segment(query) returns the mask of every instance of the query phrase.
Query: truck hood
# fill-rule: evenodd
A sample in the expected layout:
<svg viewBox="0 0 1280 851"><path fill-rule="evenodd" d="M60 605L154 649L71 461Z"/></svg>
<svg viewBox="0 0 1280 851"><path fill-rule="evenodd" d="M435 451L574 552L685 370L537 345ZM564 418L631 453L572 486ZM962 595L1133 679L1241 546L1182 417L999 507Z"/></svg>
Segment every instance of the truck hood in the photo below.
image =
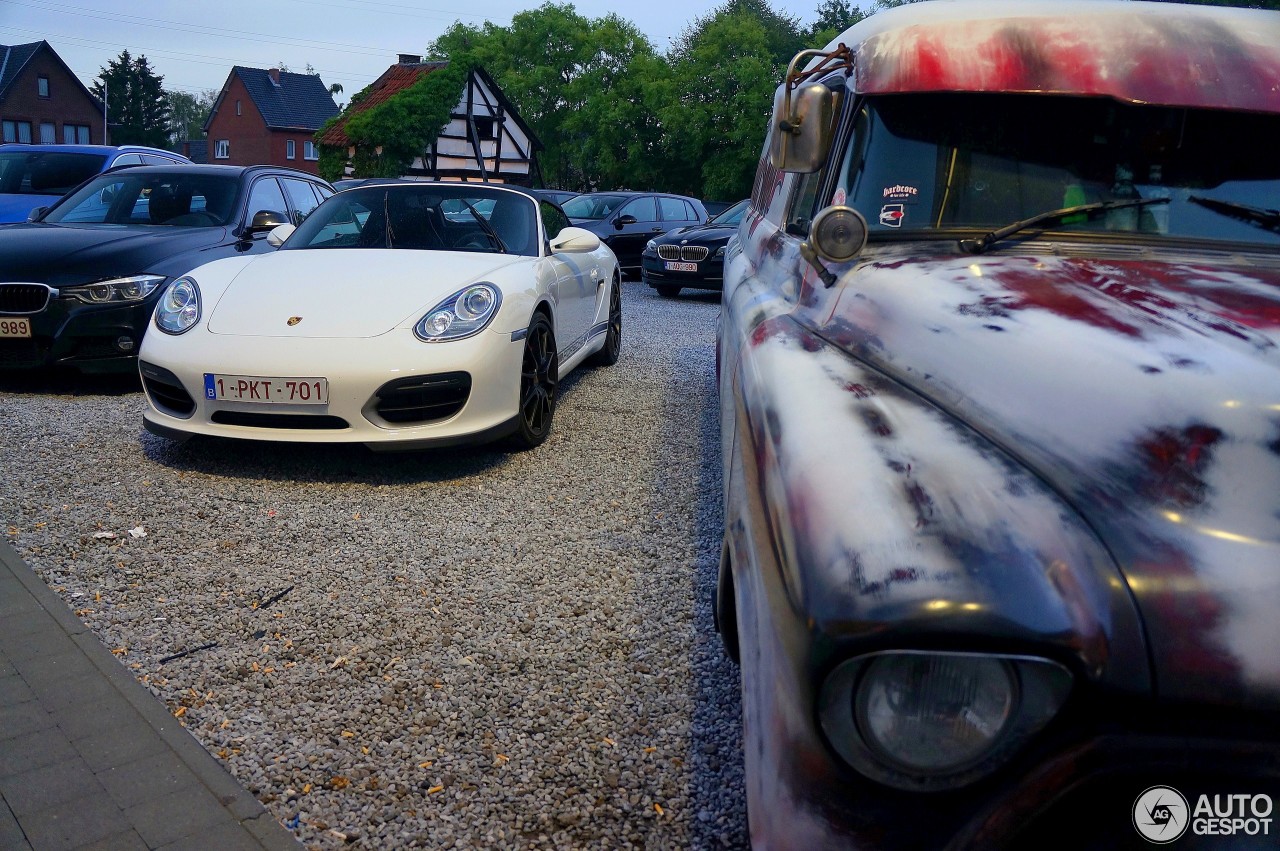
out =
<svg viewBox="0 0 1280 851"><path fill-rule="evenodd" d="M1160 697L1280 706L1280 485L1280 267L1275 258L1195 255L1105 258L1057 256L1054 249L1025 245L1013 252L977 257L932 254L918 245L879 248L841 278L842 286L829 291L807 289L803 295L813 326L824 338L921 394L1004 449L1072 504L1111 552L1143 619Z"/></svg>
<svg viewBox="0 0 1280 851"><path fill-rule="evenodd" d="M214 307L208 325L210 333L246 336L341 338L373 337L415 320L454 292L516 262L530 260L526 257L465 252L434 252L403 249L285 250L259 257L239 270Z"/></svg>
<svg viewBox="0 0 1280 851"><path fill-rule="evenodd" d="M223 227L198 228L133 225L76 225L20 223L0 227L0 276L5 281L36 282L56 287L69 286L116 277L144 273L179 275L205 262L203 251L222 245L233 239Z"/></svg>

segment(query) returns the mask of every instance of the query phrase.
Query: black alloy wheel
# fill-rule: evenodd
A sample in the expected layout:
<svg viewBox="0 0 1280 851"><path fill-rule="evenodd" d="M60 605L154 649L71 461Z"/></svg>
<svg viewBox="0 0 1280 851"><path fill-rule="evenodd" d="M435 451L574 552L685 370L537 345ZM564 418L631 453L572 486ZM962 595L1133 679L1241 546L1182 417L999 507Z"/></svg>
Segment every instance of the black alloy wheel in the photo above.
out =
<svg viewBox="0 0 1280 851"><path fill-rule="evenodd" d="M519 424L512 440L519 449L531 449L541 444L549 433L557 399L559 362L554 333L549 319L542 313L535 313L525 338L521 374Z"/></svg>
<svg viewBox="0 0 1280 851"><path fill-rule="evenodd" d="M608 324L603 347L591 356L590 363L595 366L609 366L614 364L618 361L620 354L622 327L621 278L616 273L611 288Z"/></svg>

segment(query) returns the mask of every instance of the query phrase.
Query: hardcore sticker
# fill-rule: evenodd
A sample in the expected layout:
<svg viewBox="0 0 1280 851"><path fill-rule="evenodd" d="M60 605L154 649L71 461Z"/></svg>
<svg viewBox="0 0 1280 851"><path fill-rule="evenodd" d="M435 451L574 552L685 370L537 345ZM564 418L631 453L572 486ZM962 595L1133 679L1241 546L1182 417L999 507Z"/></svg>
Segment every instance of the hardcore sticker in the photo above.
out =
<svg viewBox="0 0 1280 851"><path fill-rule="evenodd" d="M914 200L918 197L919 191L917 187L906 185L896 185L884 187L883 192L883 198L895 200Z"/></svg>

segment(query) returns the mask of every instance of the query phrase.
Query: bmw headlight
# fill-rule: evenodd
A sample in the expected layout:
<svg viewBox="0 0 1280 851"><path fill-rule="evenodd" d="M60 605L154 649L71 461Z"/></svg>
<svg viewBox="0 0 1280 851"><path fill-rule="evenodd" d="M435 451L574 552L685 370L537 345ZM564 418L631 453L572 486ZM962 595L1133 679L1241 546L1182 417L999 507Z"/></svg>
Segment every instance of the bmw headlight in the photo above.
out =
<svg viewBox="0 0 1280 851"><path fill-rule="evenodd" d="M1071 673L1058 663L1035 657L1006 657L977 654L903 651L873 654L844 662L827 679L820 694L820 722L832 746L850 765L873 780L896 788L919 791L955 788L971 783L997 769L1058 712L1071 688Z"/></svg>
<svg viewBox="0 0 1280 851"><path fill-rule="evenodd" d="M427 313L415 326L415 333L422 341L433 342L455 340L471 336L484 328L496 314L501 302L501 293L493 284L477 283L451 295Z"/></svg>
<svg viewBox="0 0 1280 851"><path fill-rule="evenodd" d="M138 275L101 281L92 284L63 288L59 290L60 294L87 304L124 303L141 301L154 292L165 280L165 276L153 275Z"/></svg>
<svg viewBox="0 0 1280 851"><path fill-rule="evenodd" d="M647 241L645 248L645 252L650 253L655 253L657 249L655 240L651 239Z"/></svg>
<svg viewBox="0 0 1280 851"><path fill-rule="evenodd" d="M712 259L717 259L722 258L725 256L727 248L727 244L720 246L714 254Z"/></svg>
<svg viewBox="0 0 1280 851"><path fill-rule="evenodd" d="M184 333L196 324L200 317L201 306L199 289L195 280L189 277L183 277L176 280L161 297L155 310L154 319L157 328L167 333L176 335Z"/></svg>

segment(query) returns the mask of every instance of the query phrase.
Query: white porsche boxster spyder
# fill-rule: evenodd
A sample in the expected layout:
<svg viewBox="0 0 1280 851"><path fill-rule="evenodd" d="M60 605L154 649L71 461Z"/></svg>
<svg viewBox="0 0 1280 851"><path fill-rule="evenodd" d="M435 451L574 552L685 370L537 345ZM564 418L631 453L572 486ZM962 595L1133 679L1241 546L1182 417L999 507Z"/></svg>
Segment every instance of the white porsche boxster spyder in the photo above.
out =
<svg viewBox="0 0 1280 851"><path fill-rule="evenodd" d="M621 340L621 292L616 257L593 233L571 226L561 210L521 189L489 184L409 182L366 186L341 192L325 201L299 226L282 225L270 234L278 252L217 260L174 280L158 304L139 354L139 369L148 404L143 423L150 432L178 441L199 435L279 441L360 442L378 450L489 442L506 436L521 449L539 445L550 431L559 381L582 361L609 366L618 359Z"/></svg>

